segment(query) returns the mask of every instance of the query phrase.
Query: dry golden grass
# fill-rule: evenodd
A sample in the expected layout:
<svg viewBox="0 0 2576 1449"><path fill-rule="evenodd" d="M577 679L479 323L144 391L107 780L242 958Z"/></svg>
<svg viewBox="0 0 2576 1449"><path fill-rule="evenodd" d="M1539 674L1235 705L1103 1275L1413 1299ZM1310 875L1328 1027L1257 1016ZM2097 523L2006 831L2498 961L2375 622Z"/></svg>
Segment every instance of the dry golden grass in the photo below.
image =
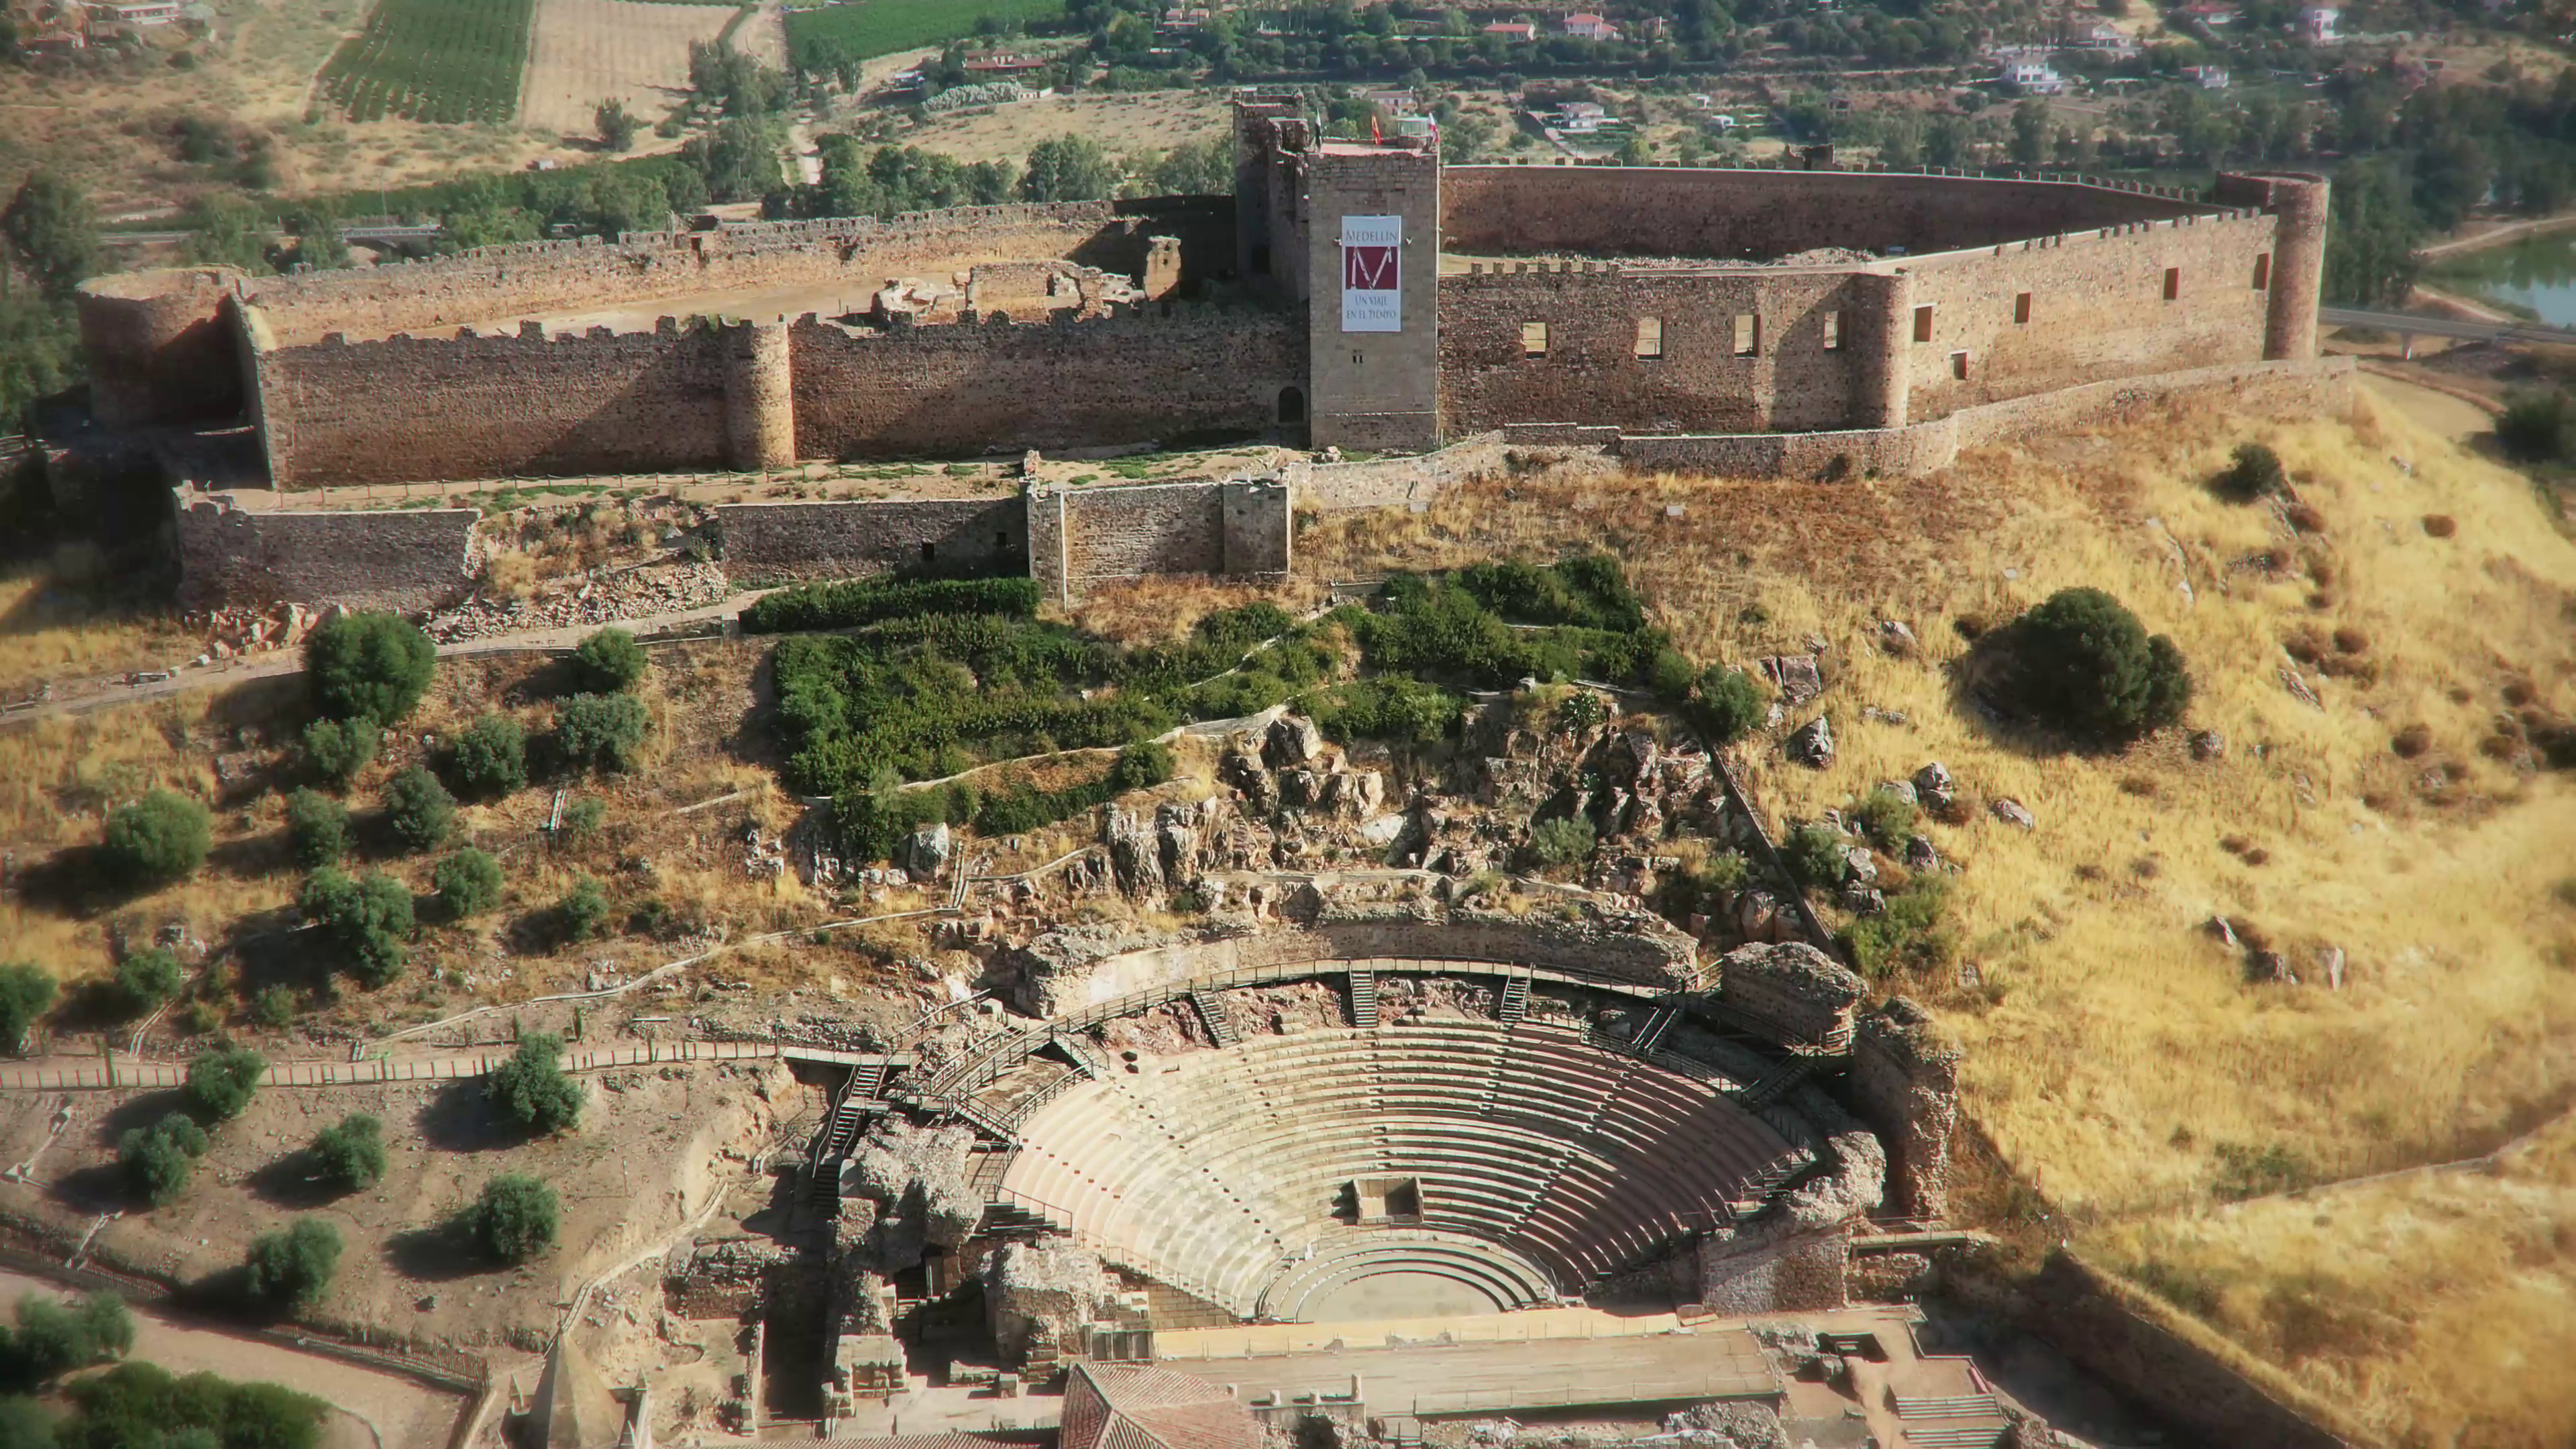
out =
<svg viewBox="0 0 2576 1449"><path fill-rule="evenodd" d="M2080 1244L2106 1243L2207 1203L2232 1154L2281 1147L2297 1172L2328 1179L2483 1152L2576 1098L2576 916L2554 892L2576 869L2576 781L2519 771L2479 751L2508 696L2569 713L2576 548L2550 526L2527 482L2369 405L2355 424L2262 425L2195 410L2104 437L2058 439L1974 456L1935 480L1815 486L1663 478L1559 482L1528 476L1459 489L1426 514L1331 519L1302 542L1306 565L1325 576L1513 551L1551 557L1569 540L1598 539L1619 551L1685 648L1739 663L1824 638L1840 758L1821 773L1748 749L1755 794L1778 814L1810 815L1940 758L1974 799L2020 798L2038 819L2027 835L1982 813L1928 832L1965 869L1953 898L1973 989L1955 975L1894 983L1935 1005L1967 1047L1966 1105L2010 1165L2061 1210ZM2042 752L1990 734L1954 705L1947 665L1965 656L1959 621L1994 623L2077 583L2109 589L2184 648L2199 685L2190 722L2226 734L2225 758L2197 764L2174 738L2111 759ZM2388 1354L2365 1342L2298 1363L2321 1387L2349 1383L2374 1421L2430 1433L2443 1414ZM2258 435L2282 452L2326 531L2297 536L2275 511L2220 502L2204 486L2237 441ZM2256 923L2311 978L2318 946L2348 952L2345 989L2247 984L2241 959L2201 930L2213 913ZM2280 682L2285 637L2358 629L2376 675L2318 679L2324 710L2298 703ZM1911 624L1922 654L1899 660L1875 647L1877 620ZM2391 736L2410 723L2428 727L2432 748L2411 762L2391 753ZM2529 1436L2576 1427L2535 1402L2518 1422ZM2451 539L2426 534L2429 513L2457 520ZM2281 569L2234 566L2268 551Z"/></svg>
<svg viewBox="0 0 2576 1449"><path fill-rule="evenodd" d="M203 644L168 616L135 613L101 579L94 548L64 548L50 564L14 569L0 575L0 699L17 698L44 681L77 679L146 668L166 668L197 653Z"/></svg>

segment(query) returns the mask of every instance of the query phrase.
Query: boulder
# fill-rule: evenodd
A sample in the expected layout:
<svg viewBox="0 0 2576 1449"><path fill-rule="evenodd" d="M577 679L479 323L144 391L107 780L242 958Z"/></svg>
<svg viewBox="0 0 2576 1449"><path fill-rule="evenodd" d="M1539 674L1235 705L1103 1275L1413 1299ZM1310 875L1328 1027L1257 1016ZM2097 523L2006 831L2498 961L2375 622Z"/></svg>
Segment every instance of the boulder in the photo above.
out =
<svg viewBox="0 0 2576 1449"><path fill-rule="evenodd" d="M946 865L952 851L953 842L950 827L943 821L917 830L911 838L906 863L909 869L925 877L935 877Z"/></svg>
<svg viewBox="0 0 2576 1449"><path fill-rule="evenodd" d="M1855 879L1844 886L1840 899L1844 909L1855 915L1868 916L1883 914L1886 908L1884 893L1872 886Z"/></svg>
<svg viewBox="0 0 2576 1449"><path fill-rule="evenodd" d="M1270 724L1264 742L1263 757L1272 769L1282 769L1306 765L1322 753L1324 743L1320 728L1310 719L1291 714L1284 714Z"/></svg>
<svg viewBox="0 0 2576 1449"><path fill-rule="evenodd" d="M1766 656L1756 663L1760 672L1780 693L1784 702L1793 706L1815 697L1823 690L1819 661L1814 654Z"/></svg>
<svg viewBox="0 0 2576 1449"><path fill-rule="evenodd" d="M1784 746L1789 759L1813 768L1823 769L1831 764L1835 754L1835 744L1829 722L1825 716L1820 715L1790 735Z"/></svg>
<svg viewBox="0 0 2576 1449"><path fill-rule="evenodd" d="M1903 858L1908 870L1919 872L1938 869L1942 862L1939 853L1931 840L1927 836L1917 833L1909 836L1904 846Z"/></svg>
<svg viewBox="0 0 2576 1449"><path fill-rule="evenodd" d="M1865 885L1874 884L1878 878L1875 860L1870 850L1860 845L1845 849L1846 880Z"/></svg>
<svg viewBox="0 0 2576 1449"><path fill-rule="evenodd" d="M1113 806L1108 813L1104 837L1119 890L1128 895L1159 895L1165 887L1160 839L1138 814Z"/></svg>
<svg viewBox="0 0 2576 1449"><path fill-rule="evenodd" d="M1919 647L1918 639L1908 625L1898 620L1884 620L1878 625L1880 647L1890 655L1901 658L1913 657Z"/></svg>
<svg viewBox="0 0 2576 1449"><path fill-rule="evenodd" d="M2222 733L2214 729L2204 729L2193 733L2188 741L2191 757L2197 761L2208 762L2222 759L2226 752L2226 742Z"/></svg>
<svg viewBox="0 0 2576 1449"><path fill-rule="evenodd" d="M1935 761L1926 764L1915 773L1911 782L1919 804L1935 809L1947 809L1955 799L1955 783L1951 774L1943 763Z"/></svg>
<svg viewBox="0 0 2576 1449"><path fill-rule="evenodd" d="M1915 787L1911 782L1903 780L1884 780L1877 785L1873 793L1891 795L1910 806L1920 806L1922 802Z"/></svg>
<svg viewBox="0 0 2576 1449"><path fill-rule="evenodd" d="M2339 991L2344 983L2346 968L2346 956L2342 948L2329 945L2320 947L2317 953L2319 972L2329 989Z"/></svg>
<svg viewBox="0 0 2576 1449"><path fill-rule="evenodd" d="M2035 829L2035 820L2031 812L2016 799L2011 797L2002 797L1994 801L1990 808L1994 818L2025 830Z"/></svg>

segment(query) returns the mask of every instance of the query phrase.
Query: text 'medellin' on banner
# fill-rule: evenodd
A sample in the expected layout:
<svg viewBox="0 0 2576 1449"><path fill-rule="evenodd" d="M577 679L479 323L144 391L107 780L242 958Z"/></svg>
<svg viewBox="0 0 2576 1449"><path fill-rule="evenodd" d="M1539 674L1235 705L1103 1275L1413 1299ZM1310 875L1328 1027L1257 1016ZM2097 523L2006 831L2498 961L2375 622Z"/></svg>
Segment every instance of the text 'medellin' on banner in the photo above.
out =
<svg viewBox="0 0 2576 1449"><path fill-rule="evenodd" d="M1343 264L1342 331L1352 333L1401 331L1401 271L1402 217L1395 215L1342 217L1340 240Z"/></svg>

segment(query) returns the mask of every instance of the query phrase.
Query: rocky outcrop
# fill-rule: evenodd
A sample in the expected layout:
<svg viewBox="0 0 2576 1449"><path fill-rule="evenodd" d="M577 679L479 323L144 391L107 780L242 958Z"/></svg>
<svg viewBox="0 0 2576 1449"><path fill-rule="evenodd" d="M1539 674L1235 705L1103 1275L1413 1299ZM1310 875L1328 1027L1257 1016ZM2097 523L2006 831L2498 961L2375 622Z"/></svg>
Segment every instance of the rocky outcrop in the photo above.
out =
<svg viewBox="0 0 2576 1449"><path fill-rule="evenodd" d="M1090 1324L1107 1319L1115 1309L1114 1286L1097 1255L1064 1239L1004 1242L989 1258L984 1275L987 1312L999 1353L1006 1363L1025 1363L1032 1348L1044 1345L1068 1355L1082 1350Z"/></svg>
<svg viewBox="0 0 2576 1449"><path fill-rule="evenodd" d="M1820 770L1831 765L1835 757L1836 745L1827 717L1821 715L1793 732L1784 743L1784 751L1792 761Z"/></svg>
<svg viewBox="0 0 2576 1449"><path fill-rule="evenodd" d="M1950 1143L1958 1113L1958 1065L1962 1053L1918 1003L1899 995L1858 1021L1849 1080L1854 1107L1888 1146L1887 1208L1898 1216L1925 1220L1946 1217Z"/></svg>
<svg viewBox="0 0 2576 1449"><path fill-rule="evenodd" d="M1784 1044L1833 1051L1852 1040L1855 1010L1866 988L1859 977L1815 947L1798 941L1778 944L1748 944L1728 952L1717 962L1718 1003L1730 1013L1746 1020Z"/></svg>

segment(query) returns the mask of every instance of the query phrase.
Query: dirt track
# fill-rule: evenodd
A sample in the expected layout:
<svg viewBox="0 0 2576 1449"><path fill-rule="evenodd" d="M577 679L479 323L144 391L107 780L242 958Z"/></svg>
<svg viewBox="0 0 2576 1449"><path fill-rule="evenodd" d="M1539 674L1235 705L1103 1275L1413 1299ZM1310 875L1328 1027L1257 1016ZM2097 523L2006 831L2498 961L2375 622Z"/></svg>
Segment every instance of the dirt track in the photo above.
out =
<svg viewBox="0 0 2576 1449"><path fill-rule="evenodd" d="M432 1449L443 1444L466 1402L458 1395L437 1390L410 1378L166 1319L150 1310L137 1309L133 1360L151 1362L178 1374L209 1370L231 1380L274 1382L324 1399L340 1411L325 1428L324 1449ZM0 1295L13 1302L22 1295L70 1296L62 1286L25 1276L0 1273Z"/></svg>

